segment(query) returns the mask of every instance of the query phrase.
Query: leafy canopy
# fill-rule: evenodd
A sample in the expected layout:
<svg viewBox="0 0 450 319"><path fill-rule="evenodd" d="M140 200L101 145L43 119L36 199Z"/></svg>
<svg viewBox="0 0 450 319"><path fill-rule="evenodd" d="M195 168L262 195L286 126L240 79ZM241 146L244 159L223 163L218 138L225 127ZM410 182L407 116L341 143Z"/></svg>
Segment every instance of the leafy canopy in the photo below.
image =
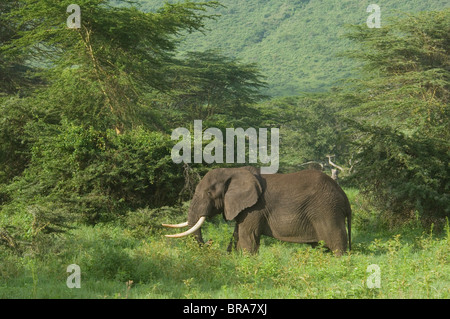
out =
<svg viewBox="0 0 450 319"><path fill-rule="evenodd" d="M424 220L444 222L443 218L450 214L450 121L449 93L450 73L449 55L450 9L438 12L425 12L400 19L380 29L369 29L358 25L348 36L360 45L360 50L350 52L350 56L362 60L364 64L365 76L354 86L353 105L347 112L354 122L358 138L355 142L355 152L358 161L354 178L361 189L373 199L377 206L401 216L407 216L416 211Z"/></svg>
<svg viewBox="0 0 450 319"><path fill-rule="evenodd" d="M169 85L164 66L172 60L178 41L177 36L182 32L200 30L204 27L204 19L209 16L198 12L205 12L206 8L218 6L217 2L199 3L187 2L180 4L166 4L156 13L145 13L131 6L121 7L113 7L105 0L84 0L77 3L82 9L81 16L81 29L69 29L66 24L68 14L65 9L72 3L68 0L61 1L53 0L40 2L29 0L24 0L8 15L11 24L18 26L19 30L16 38L12 39L3 49L7 55L20 55L27 59L31 65L38 66L48 86L48 90L44 91L46 103L63 112L72 120L77 120L85 125L99 125L98 118L105 119L102 124L120 131L136 122L139 107L146 104L142 99L143 92L155 90L167 90Z"/></svg>

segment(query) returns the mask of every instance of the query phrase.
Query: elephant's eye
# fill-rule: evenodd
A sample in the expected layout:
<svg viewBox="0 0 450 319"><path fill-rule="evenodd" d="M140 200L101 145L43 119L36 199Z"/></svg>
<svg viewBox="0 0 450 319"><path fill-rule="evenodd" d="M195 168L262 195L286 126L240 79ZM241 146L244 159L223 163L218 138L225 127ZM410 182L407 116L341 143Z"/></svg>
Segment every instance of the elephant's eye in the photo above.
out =
<svg viewBox="0 0 450 319"><path fill-rule="evenodd" d="M212 195L211 191L209 191L206 193L210 196L212 196Z"/></svg>

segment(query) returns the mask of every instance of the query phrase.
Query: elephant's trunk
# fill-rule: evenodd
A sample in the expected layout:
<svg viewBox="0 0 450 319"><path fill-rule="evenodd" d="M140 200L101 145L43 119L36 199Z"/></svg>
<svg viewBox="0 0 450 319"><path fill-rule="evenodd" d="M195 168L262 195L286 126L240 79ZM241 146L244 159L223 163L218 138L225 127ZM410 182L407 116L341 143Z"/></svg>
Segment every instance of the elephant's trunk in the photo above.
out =
<svg viewBox="0 0 450 319"><path fill-rule="evenodd" d="M195 232L193 234L195 238L199 244L204 244L204 241L202 237L202 233L201 228L199 229Z"/></svg>

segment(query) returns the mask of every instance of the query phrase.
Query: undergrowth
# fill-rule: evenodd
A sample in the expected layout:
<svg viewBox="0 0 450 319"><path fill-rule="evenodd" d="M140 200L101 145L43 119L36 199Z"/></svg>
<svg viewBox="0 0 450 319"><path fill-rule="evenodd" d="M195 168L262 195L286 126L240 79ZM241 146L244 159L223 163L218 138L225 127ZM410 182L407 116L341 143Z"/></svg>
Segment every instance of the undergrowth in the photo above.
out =
<svg viewBox="0 0 450 319"><path fill-rule="evenodd" d="M449 257L450 237L448 227L440 237L430 232L423 232L413 239L410 228L391 237L382 237L367 241L354 242L353 250L339 259L323 249L282 242L269 238L263 238L259 254L251 255L239 252L227 253L226 249L233 226L217 221L205 227L205 236L213 241L201 248L191 237L183 240L168 240L158 232L145 239L137 238L129 229L110 224L78 227L59 239L64 244L55 248L52 254L41 256L30 256L19 257L5 251L1 251L0 276L0 298L450 298L450 274ZM69 274L65 271L69 264L78 264L81 269L81 289L69 289L65 283ZM366 268L373 264L379 265L381 287L369 289L367 281L371 273Z"/></svg>

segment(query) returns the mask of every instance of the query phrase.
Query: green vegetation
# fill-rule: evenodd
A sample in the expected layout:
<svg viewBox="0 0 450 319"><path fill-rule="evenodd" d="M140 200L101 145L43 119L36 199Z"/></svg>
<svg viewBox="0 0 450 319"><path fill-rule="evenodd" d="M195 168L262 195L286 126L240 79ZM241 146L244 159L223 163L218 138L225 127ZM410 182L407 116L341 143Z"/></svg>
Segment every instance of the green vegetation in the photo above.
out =
<svg viewBox="0 0 450 319"><path fill-rule="evenodd" d="M424 218L442 219L450 214L450 169L448 162L450 155L450 117L449 99L450 95L449 40L446 34L450 31L449 10L438 12L425 12L419 15L398 20L393 24L380 29L372 30L358 26L354 27L355 31L347 36L361 44L360 50L348 54L364 61L366 71L361 80L356 82L354 88L353 101L347 104L347 111L358 124L359 140L355 142L359 147L355 165L357 186L365 192L370 193L377 205L404 215L415 210Z"/></svg>
<svg viewBox="0 0 450 319"><path fill-rule="evenodd" d="M268 95L283 96L294 95L304 92L326 92L333 86L340 86L344 80L359 76L359 65L356 61L342 57L340 53L354 47L354 43L344 37L349 24L365 25L368 15L366 9L369 4L376 3L381 7L381 26L386 26L393 17L405 17L409 14L427 10L442 10L449 7L448 1L442 0L409 1L395 0L366 1L343 0L313 1L307 0L286 1L276 0L224 0L220 1L224 6L211 11L211 13L220 14L220 18L206 22L206 27L209 31L205 33L195 33L188 36L180 49L189 51L196 50L220 49L226 56L236 57L247 63L257 62L269 85L267 91ZM142 10L153 11L161 6L161 0L142 0Z"/></svg>
<svg viewBox="0 0 450 319"><path fill-rule="evenodd" d="M0 298L208 298L426 298L439 298L448 299L450 295L450 265L449 261L450 233L447 225L445 233L438 236L430 229L426 231L414 221L399 231L389 231L375 219L373 213L365 210L356 191L348 189L354 211L355 221L354 243L352 253L339 258L318 248L313 249L306 245L285 243L264 236L259 254L254 256L225 252L233 230L233 226L217 219L205 226L204 237L213 240L207 247L201 247L191 238L180 240L170 240L165 238L161 229L154 226L149 234L149 227L155 220L155 211L143 210L137 212L140 217L133 212L114 223L100 224L93 226L80 225L63 236L58 236L58 244L39 257L19 257L5 252L1 252L0 276ZM81 289L67 289L67 266L74 263L81 267ZM372 273L367 271L367 267L373 263L380 267L381 288L368 288L367 281Z"/></svg>
<svg viewBox="0 0 450 319"><path fill-rule="evenodd" d="M449 58L450 11L444 1L382 1L382 29L369 29L365 24L367 3L351 1L239 1L179 2L142 1L139 9L133 1L81 0L82 28L69 30L66 25L68 0L6 0L0 6L0 77L0 298L438 298L449 298L450 137ZM197 179L217 164L176 165L171 159L171 132L178 127L192 128L194 119L202 120L204 128L251 127L280 127L280 173L306 168L306 163L321 164L329 174L328 155L343 169L339 177L353 207L353 251L339 259L321 249L264 239L258 256L225 252L233 226L217 219L206 225L204 236L213 240L202 248L190 240L165 240L160 223L184 219ZM82 289L67 289L67 266L74 263L82 268ZM381 271L381 288L369 289L367 266L377 264Z"/></svg>

